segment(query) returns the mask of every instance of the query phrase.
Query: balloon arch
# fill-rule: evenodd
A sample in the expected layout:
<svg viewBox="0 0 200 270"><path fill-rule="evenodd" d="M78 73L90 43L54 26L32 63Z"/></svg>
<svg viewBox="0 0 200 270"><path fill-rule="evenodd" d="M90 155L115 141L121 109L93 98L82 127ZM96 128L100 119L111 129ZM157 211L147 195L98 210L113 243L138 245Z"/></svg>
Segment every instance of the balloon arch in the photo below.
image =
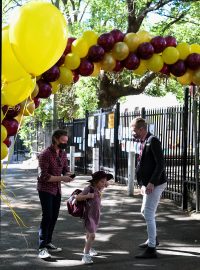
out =
<svg viewBox="0 0 200 270"><path fill-rule="evenodd" d="M2 121L1 126L1 160L7 156L8 152L8 148L11 144L10 137L16 135L22 120L23 116L31 115L39 105L42 98L47 98L58 91L60 84L65 85L70 85L77 82L80 76L98 76L100 70L112 72L120 72L126 69L138 75L142 75L149 71L160 73L174 77L181 85L200 85L200 44L188 44L184 42L177 44L176 38L171 36L164 37L160 36L153 37L146 31L140 31L136 33L123 33L117 29L104 33L99 36L92 30L85 31L80 38L67 37L67 27L65 19L59 10L52 4L45 2L30 2L20 8L17 13L8 26L2 29L2 104L1 117Z"/></svg>

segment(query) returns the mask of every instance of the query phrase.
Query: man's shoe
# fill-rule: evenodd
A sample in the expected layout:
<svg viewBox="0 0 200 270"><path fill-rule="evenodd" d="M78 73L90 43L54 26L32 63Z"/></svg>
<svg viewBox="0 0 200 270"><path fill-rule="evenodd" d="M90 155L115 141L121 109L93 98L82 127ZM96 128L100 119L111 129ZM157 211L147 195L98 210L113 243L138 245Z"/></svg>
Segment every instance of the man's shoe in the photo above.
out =
<svg viewBox="0 0 200 270"><path fill-rule="evenodd" d="M143 259L157 258L157 255L156 248L151 247L147 247L145 251L144 252L140 254L135 256L135 258L145 258Z"/></svg>
<svg viewBox="0 0 200 270"><path fill-rule="evenodd" d="M58 247L57 247L51 243L49 243L48 245L47 243L46 249L47 247L48 251L53 252L61 252L62 250L62 248Z"/></svg>
<svg viewBox="0 0 200 270"><path fill-rule="evenodd" d="M93 264L93 262L91 256L88 254L84 254L82 258L82 262L85 264Z"/></svg>
<svg viewBox="0 0 200 270"><path fill-rule="evenodd" d="M147 241L139 245L138 246L138 247L143 248L147 248L148 246L148 239ZM159 242L157 236L156 239L156 246L159 246Z"/></svg>
<svg viewBox="0 0 200 270"><path fill-rule="evenodd" d="M48 252L47 248L42 248L38 250L40 251L39 252L38 257L42 259L50 258L51 256Z"/></svg>

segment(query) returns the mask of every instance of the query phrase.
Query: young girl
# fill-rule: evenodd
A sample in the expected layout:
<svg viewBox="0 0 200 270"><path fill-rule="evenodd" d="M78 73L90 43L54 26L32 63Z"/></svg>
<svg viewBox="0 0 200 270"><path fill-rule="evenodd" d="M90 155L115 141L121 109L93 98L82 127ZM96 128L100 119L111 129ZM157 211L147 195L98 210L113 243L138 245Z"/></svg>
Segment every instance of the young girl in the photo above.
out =
<svg viewBox="0 0 200 270"><path fill-rule="evenodd" d="M85 212L84 223L86 231L86 239L84 248L83 253L82 261L86 264L92 264L93 262L91 256L93 256L97 255L97 253L93 248L92 250L92 245L95 239L95 234L98 228L100 220L101 197L101 193L104 188L108 186L108 182L107 181L113 178L112 174L108 174L103 171L98 171L93 174L92 175L92 179L88 181L91 184L83 190L83 192L78 195L77 194L76 200L79 201L86 200L86 207Z"/></svg>

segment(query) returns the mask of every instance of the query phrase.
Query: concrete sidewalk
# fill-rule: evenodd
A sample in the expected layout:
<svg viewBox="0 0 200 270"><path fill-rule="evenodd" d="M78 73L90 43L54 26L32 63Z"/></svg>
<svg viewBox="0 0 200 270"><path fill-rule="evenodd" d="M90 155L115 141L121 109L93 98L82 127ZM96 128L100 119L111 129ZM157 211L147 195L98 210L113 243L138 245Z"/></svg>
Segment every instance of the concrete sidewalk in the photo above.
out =
<svg viewBox="0 0 200 270"><path fill-rule="evenodd" d="M62 204L59 217L54 234L54 244L62 247L63 251L54 256L48 261L37 259L38 228L41 218L41 214L40 205L36 189L36 183L37 171L28 169L19 164L11 164L8 168L5 178L7 186L7 193L12 205L17 213L22 219L27 227L22 227L18 226L7 206L1 204L1 230L0 269L16 269L25 270L50 268L53 269L91 269L100 270L104 269L109 270L113 269L118 270L133 269L137 270L166 269L175 270L179 269L184 270L200 270L200 220L199 215L189 216L180 209L169 200L163 200L159 206L157 218L158 234L160 241L160 245L158 249L159 259L142 260L133 258L139 251L138 244L144 241L146 237L146 227L143 218L140 214L141 197L137 193L132 197L127 197L127 187L117 184L115 184L106 189L102 198L102 209L101 224L97 234L94 247L100 254L94 258L94 265L82 265L81 260L81 255L84 243L84 231L81 219L72 217L67 213L66 206L66 199L76 187L83 188L87 183L87 177L77 177L74 182L63 186L62 193Z"/></svg>

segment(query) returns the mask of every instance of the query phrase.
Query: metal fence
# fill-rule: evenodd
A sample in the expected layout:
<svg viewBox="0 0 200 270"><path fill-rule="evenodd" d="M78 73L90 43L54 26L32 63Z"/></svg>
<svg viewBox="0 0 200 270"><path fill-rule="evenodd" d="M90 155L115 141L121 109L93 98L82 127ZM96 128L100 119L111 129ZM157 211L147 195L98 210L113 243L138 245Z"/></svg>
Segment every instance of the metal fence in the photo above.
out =
<svg viewBox="0 0 200 270"><path fill-rule="evenodd" d="M128 178L128 153L133 150L137 152L139 145L133 141L129 126L131 120L137 116L141 116L147 119L149 130L161 140L165 158L168 183L164 196L175 201L185 209L192 207L199 210L199 200L200 196L199 191L199 159L200 149L199 145L200 139L200 97L194 97L194 92L189 91L187 87L185 90L185 102L183 106L155 109L147 109L143 108L139 111L137 107L133 112L127 112L120 113L119 104L112 108L104 110L102 109L91 114L87 113L85 119L77 119L66 124L62 119L58 123L58 127L66 129L69 135L69 146L75 146L75 151L80 154L75 161L75 170L82 173L87 173L92 171L93 157L92 153L94 148L99 148L99 168L114 173L116 181L126 185ZM36 152L50 144L52 129L52 123L48 122L44 128L40 123L35 124L34 134L31 135L34 143L34 148ZM68 147L67 152L70 152Z"/></svg>

